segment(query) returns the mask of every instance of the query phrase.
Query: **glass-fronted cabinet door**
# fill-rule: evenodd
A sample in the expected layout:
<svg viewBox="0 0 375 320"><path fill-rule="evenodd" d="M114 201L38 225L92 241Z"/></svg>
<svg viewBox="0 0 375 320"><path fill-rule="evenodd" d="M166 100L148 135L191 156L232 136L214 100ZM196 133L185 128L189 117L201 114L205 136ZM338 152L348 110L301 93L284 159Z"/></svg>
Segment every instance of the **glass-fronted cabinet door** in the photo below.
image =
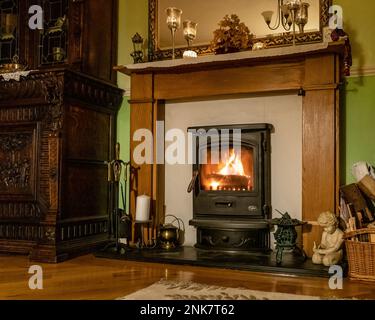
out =
<svg viewBox="0 0 375 320"><path fill-rule="evenodd" d="M19 19L20 13L19 0L0 0L0 21L1 25L0 38L0 64L3 65L12 63L20 58L20 46L20 32Z"/></svg>
<svg viewBox="0 0 375 320"><path fill-rule="evenodd" d="M11 64L18 60L20 65L30 70L66 67L83 72L114 83L116 82L116 72L112 70L117 61L118 0L0 0L0 70L6 64ZM29 13L30 6L39 5L43 11L43 21L41 30L29 27L29 20L36 13Z"/></svg>
<svg viewBox="0 0 375 320"><path fill-rule="evenodd" d="M68 62L68 42L69 8L69 0L43 0L41 5L44 13L44 29L40 31L39 46L39 66L49 66L59 64L63 64Z"/></svg>

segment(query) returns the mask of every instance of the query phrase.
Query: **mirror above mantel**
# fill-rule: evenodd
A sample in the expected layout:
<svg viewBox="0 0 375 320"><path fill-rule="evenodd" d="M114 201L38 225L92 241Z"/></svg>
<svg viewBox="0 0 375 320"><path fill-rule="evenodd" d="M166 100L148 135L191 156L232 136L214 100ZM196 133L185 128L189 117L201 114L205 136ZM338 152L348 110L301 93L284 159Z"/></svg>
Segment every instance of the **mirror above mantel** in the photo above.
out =
<svg viewBox="0 0 375 320"><path fill-rule="evenodd" d="M291 31L287 31L281 26L275 30L271 30L266 23L262 13L266 11L274 11L270 26L273 27L277 21L278 4L282 2L281 0L204 0L149 0L149 61L171 59L172 57L172 40L171 33L167 26L166 19L166 9L169 7L175 7L182 10L182 21L186 20L190 20L198 23L198 27L197 38L194 40L192 49L200 55L214 53L210 44L213 38L213 33L224 16L234 14L238 15L241 21L244 22L254 36L253 42L263 43L268 48L278 46L286 46L293 45L293 35ZM308 21L304 28L304 33L300 33L297 26L296 41L297 45L320 42L324 40L323 29L328 25L329 17L329 10L332 0L302 0L309 4L308 17ZM183 36L182 26L176 33L175 43L176 49L176 57L182 57L183 52L187 49L186 41Z"/></svg>

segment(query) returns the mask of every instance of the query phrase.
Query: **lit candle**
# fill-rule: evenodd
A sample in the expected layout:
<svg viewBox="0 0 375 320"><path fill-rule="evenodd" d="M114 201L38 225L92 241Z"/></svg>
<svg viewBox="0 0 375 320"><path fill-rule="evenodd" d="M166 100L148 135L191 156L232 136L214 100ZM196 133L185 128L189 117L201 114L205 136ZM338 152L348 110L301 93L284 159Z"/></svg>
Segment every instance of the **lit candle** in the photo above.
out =
<svg viewBox="0 0 375 320"><path fill-rule="evenodd" d="M143 195L137 197L136 210L136 221L144 222L149 221L150 217L150 211L151 199L149 196Z"/></svg>

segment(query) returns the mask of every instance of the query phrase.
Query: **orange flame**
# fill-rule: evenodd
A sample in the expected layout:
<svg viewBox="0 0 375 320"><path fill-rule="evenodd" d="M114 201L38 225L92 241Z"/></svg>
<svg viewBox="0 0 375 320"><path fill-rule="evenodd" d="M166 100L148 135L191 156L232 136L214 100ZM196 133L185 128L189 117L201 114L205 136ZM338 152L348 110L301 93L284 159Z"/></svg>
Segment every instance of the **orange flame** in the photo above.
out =
<svg viewBox="0 0 375 320"><path fill-rule="evenodd" d="M232 150L230 155L224 166L218 173L219 175L226 176L246 176L244 168L241 160L239 155L238 155ZM213 180L210 184L210 189L215 191L220 190L222 184L218 181Z"/></svg>
<svg viewBox="0 0 375 320"><path fill-rule="evenodd" d="M236 153L232 150L231 156L225 165L225 166L219 173L219 174L224 175L232 175L245 176L245 173L243 165L240 159Z"/></svg>

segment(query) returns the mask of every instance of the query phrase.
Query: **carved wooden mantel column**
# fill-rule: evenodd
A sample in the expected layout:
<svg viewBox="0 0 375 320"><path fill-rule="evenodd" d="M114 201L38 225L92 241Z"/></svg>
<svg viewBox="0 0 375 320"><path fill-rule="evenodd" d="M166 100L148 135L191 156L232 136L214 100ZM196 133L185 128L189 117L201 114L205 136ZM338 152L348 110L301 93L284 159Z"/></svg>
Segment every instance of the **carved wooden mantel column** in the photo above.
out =
<svg viewBox="0 0 375 320"><path fill-rule="evenodd" d="M344 47L342 43L299 46L293 48L269 49L262 52L252 52L199 58L192 62L182 60L157 62L116 68L120 71L131 76L132 92L131 101L131 137L139 128L145 128L155 132L156 121L164 119L164 100L195 100L242 94L264 94L274 92L288 92L303 95L303 172L302 191L303 205L302 209L303 219L312 223L305 228L303 236L304 249L311 256L313 243L320 240L321 229L314 223L321 212L329 210L338 212L339 171L339 124L340 86L342 78ZM164 213L164 165L141 165L136 172L136 180L133 176L133 189L131 195L131 211L134 215L136 195L147 194L153 198L153 213L156 218L157 223L162 222ZM131 153L139 143L131 141Z"/></svg>

